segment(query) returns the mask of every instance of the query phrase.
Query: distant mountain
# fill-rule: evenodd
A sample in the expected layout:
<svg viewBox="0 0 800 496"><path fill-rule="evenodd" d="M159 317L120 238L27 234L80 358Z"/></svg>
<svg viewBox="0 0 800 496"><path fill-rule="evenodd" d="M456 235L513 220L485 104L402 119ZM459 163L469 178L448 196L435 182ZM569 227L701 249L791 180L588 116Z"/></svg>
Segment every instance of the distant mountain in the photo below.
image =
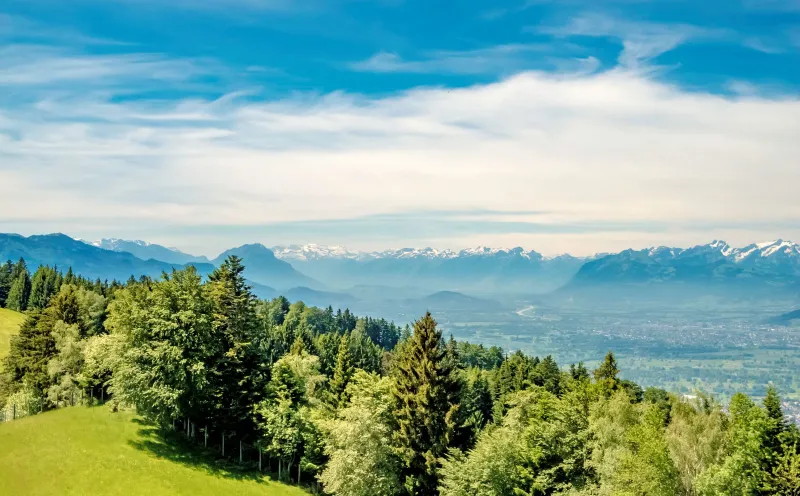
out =
<svg viewBox="0 0 800 496"><path fill-rule="evenodd" d="M352 305L358 300L349 294L320 291L306 287L295 287L282 294L291 302L301 301L310 306L324 307L331 306L335 308L344 308Z"/></svg>
<svg viewBox="0 0 800 496"><path fill-rule="evenodd" d="M263 285L250 280L246 280L247 284L251 287L251 291L254 295L260 299L264 299L269 300L279 296L279 291L269 286Z"/></svg>
<svg viewBox="0 0 800 496"><path fill-rule="evenodd" d="M800 290L800 245L782 240L749 245L743 248L733 248L722 240L685 249L665 247L659 247L642 250L628 250L587 262L580 269L569 284L561 292L578 292L588 289L600 289L610 295L611 287L618 291L628 287L643 294L675 286L683 288L683 296L692 297L696 294L722 294L739 297L746 297L751 295L784 292L794 293Z"/></svg>
<svg viewBox="0 0 800 496"><path fill-rule="evenodd" d="M473 297L458 292L450 291L441 291L413 301L412 300L411 304L420 308L424 306L426 310L437 311L448 311L469 310L470 312L493 311L501 310L502 305L497 301Z"/></svg>
<svg viewBox="0 0 800 496"><path fill-rule="evenodd" d="M245 268L244 275L248 280L277 289L283 289L301 286L320 287L320 283L299 272L288 263L277 258L272 251L261 244L248 244L225 251L211 262L218 267L228 256L235 255L242 258Z"/></svg>
<svg viewBox="0 0 800 496"><path fill-rule="evenodd" d="M203 263L210 263L207 257L203 256L196 256L184 253L175 248L169 248L139 240L131 241L113 238L105 238L98 241L91 242L90 244L107 250L130 253L143 260L147 260L152 259L174 264Z"/></svg>
<svg viewBox="0 0 800 496"><path fill-rule="evenodd" d="M72 238L63 234L51 234L26 237L15 234L0 234L0 260L24 258L28 266L33 270L40 265L56 265L65 270L71 266L76 274L91 278L126 280L132 275L136 277L143 275L158 277L163 272L170 272L173 268L180 269L185 265L153 260L143 260L127 252L120 252L103 249ZM200 273L205 275L214 269L210 264L193 263Z"/></svg>
<svg viewBox="0 0 800 496"><path fill-rule="evenodd" d="M800 321L800 309L794 311L786 313L770 319L771 324L772 323L784 325L789 324L793 321L798 320Z"/></svg>
<svg viewBox="0 0 800 496"><path fill-rule="evenodd" d="M587 259L566 255L555 257L545 257L534 251L526 251L519 247L511 249L496 249L481 247L459 251L409 248L376 252L352 252L340 247L328 247L321 245L294 245L273 248L276 256L291 263L300 271L333 287L366 286L414 287L424 290L452 290L467 291L479 294L526 292L545 292L553 290L569 281Z"/></svg>

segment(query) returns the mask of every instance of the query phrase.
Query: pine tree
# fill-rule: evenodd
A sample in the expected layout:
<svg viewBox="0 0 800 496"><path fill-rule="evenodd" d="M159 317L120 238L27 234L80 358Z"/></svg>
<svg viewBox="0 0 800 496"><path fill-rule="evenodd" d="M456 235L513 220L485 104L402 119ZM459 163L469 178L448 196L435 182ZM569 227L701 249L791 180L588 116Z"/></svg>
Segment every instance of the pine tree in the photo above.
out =
<svg viewBox="0 0 800 496"><path fill-rule="evenodd" d="M0 267L0 307L5 307L7 298L13 282L13 263L9 260Z"/></svg>
<svg viewBox="0 0 800 496"><path fill-rule="evenodd" d="M767 438L766 443L773 453L778 453L781 449L781 440L780 435L787 429L787 424L781 406L781 400L774 385L770 384L767 390L767 394L763 401L763 405L770 420L770 424L766 434Z"/></svg>
<svg viewBox="0 0 800 496"><path fill-rule="evenodd" d="M76 283L76 279L71 266L70 266L64 278L63 283L66 284L74 284Z"/></svg>
<svg viewBox="0 0 800 496"><path fill-rule="evenodd" d="M590 376L588 371L584 365L582 361L576 365L571 363L569 371L570 375L573 379L577 381L581 381L588 380Z"/></svg>
<svg viewBox="0 0 800 496"><path fill-rule="evenodd" d="M619 380L617 376L620 372L617 366L615 356L610 350L606 355L602 364L594 372L595 379L600 384L609 392L617 387Z"/></svg>
<svg viewBox="0 0 800 496"><path fill-rule="evenodd" d="M213 306L213 333L220 347L219 353L213 360L211 365L214 375L210 378L216 400L215 421L222 430L244 436L254 432L255 427L251 414L254 406L263 399L269 376L269 361L262 348L260 328L256 313L256 299L243 277L244 267L240 258L230 255L209 277L208 290Z"/></svg>
<svg viewBox="0 0 800 496"><path fill-rule="evenodd" d="M30 294L28 306L35 309L44 309L47 305L50 298L54 293L55 279L54 281L55 271L49 267L45 266L40 266L36 271L32 277Z"/></svg>
<svg viewBox="0 0 800 496"><path fill-rule="evenodd" d="M43 395L50 385L50 381L47 366L49 361L57 352L52 332L52 320L39 312L35 311L30 313L21 326L18 334L12 337L9 355L6 360L6 367L15 382L24 383L35 391L37 395Z"/></svg>
<svg viewBox="0 0 800 496"><path fill-rule="evenodd" d="M396 383L394 392L395 404L394 413L398 426L395 436L395 441L404 464L403 472L406 487L411 495L427 495L436 494L438 482L438 472L442 459L448 448L458 408L456 397L459 386L447 357L441 333L437 328L436 322L429 312L414 324L414 332L408 343L402 347L398 354L395 370Z"/></svg>
<svg viewBox="0 0 800 496"><path fill-rule="evenodd" d="M6 307L12 310L23 312L28 308L28 304L31 288L31 282L27 270L24 270L15 278L11 286L6 303Z"/></svg>
<svg viewBox="0 0 800 496"><path fill-rule="evenodd" d="M341 339L339 344L336 364L330 386L333 401L341 407L346 402L345 389L353 373L353 368L348 345L348 336L345 334Z"/></svg>

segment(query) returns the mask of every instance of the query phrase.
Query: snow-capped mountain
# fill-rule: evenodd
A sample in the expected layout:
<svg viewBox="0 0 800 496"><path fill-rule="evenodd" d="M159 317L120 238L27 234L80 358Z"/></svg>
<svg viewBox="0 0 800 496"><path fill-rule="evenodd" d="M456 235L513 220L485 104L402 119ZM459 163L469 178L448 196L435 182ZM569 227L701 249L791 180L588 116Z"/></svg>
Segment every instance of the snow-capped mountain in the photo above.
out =
<svg viewBox="0 0 800 496"><path fill-rule="evenodd" d="M581 259L570 255L562 255L551 257L545 257L534 251L525 251L522 247L508 248L493 248L482 246L455 251L450 249L420 248L405 248L366 252L362 251L355 252L341 246L330 246L314 244L277 246L271 248L277 257L289 261L302 261L328 259L370 260L383 259L432 259L445 260L463 257L519 257L531 260L551 260L564 258Z"/></svg>
<svg viewBox="0 0 800 496"><path fill-rule="evenodd" d="M314 244L296 245L274 246L271 249L277 258L289 261L299 261L316 260L328 258L341 259L357 259L362 255L357 252L352 252L341 246L330 246Z"/></svg>
<svg viewBox="0 0 800 496"><path fill-rule="evenodd" d="M184 253L175 248L170 248L140 240L126 240L115 238L105 238L98 241L89 242L80 240L88 244L107 250L118 252L125 252L130 253L143 260L148 260L152 259L164 262L177 264L198 263L208 263L209 261L205 256L196 256Z"/></svg>
<svg viewBox="0 0 800 496"><path fill-rule="evenodd" d="M683 282L763 282L771 284L800 284L800 245L789 241L780 240L753 244L740 248L735 248L723 241L716 240L711 243L688 248L656 247L640 250L628 250L587 262L576 275L575 280L579 282L664 282L668 281Z"/></svg>
<svg viewBox="0 0 800 496"><path fill-rule="evenodd" d="M577 271L586 259L564 255L548 258L535 251L527 251L520 247L512 248L497 248L481 247L459 250L427 248L406 248L368 252L355 252L342 247L310 244L304 245L277 246L272 249L277 257L290 263L301 272L336 288L344 289L354 286L375 286L416 287L432 290L465 290L476 293L490 293L498 291L517 292L543 292L551 290L568 281Z"/></svg>

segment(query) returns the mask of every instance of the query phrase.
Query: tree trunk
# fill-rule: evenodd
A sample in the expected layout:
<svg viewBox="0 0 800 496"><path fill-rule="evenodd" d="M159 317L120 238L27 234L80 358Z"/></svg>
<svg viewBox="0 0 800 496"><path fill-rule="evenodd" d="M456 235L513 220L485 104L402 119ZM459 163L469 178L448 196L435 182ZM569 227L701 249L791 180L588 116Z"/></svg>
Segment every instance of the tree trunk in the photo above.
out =
<svg viewBox="0 0 800 496"><path fill-rule="evenodd" d="M224 458L225 454L225 435L223 430L222 435L222 455Z"/></svg>
<svg viewBox="0 0 800 496"><path fill-rule="evenodd" d="M300 484L301 480L301 463L298 463L297 477L297 481L298 485Z"/></svg>
<svg viewBox="0 0 800 496"><path fill-rule="evenodd" d="M281 473L282 466L282 462L279 458L278 463L278 479L279 481L282 480Z"/></svg>

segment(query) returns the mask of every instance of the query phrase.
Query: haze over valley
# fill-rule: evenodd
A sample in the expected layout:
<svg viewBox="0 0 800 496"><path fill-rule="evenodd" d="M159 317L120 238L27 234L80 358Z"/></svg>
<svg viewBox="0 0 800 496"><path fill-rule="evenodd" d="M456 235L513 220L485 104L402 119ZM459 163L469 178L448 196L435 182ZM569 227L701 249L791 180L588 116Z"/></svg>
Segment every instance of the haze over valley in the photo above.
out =
<svg viewBox="0 0 800 496"><path fill-rule="evenodd" d="M131 275L159 276L161 272L191 264L206 275L229 254L239 255L245 263L245 276L259 297L272 298L278 295L320 307L348 308L360 314L391 319L403 326L428 309L436 314L443 330L458 339L557 357L560 363L596 362L611 348L626 362L625 376L645 384L676 389L688 394L700 389L726 397L740 389L759 396L767 378L780 386L787 399L800 402L800 380L794 372L800 368L800 319L794 317L800 306L800 245L782 240L732 247L721 241L685 248L660 247L583 257L566 255L547 257L523 248L501 249L483 247L458 251L410 248L372 252L352 252L344 248L319 245L266 246L255 243L232 248L217 257L196 256L148 242L111 239L89 242L57 234L41 236L0 235L0 259L25 257L32 265L65 263L92 278L125 280Z"/></svg>

